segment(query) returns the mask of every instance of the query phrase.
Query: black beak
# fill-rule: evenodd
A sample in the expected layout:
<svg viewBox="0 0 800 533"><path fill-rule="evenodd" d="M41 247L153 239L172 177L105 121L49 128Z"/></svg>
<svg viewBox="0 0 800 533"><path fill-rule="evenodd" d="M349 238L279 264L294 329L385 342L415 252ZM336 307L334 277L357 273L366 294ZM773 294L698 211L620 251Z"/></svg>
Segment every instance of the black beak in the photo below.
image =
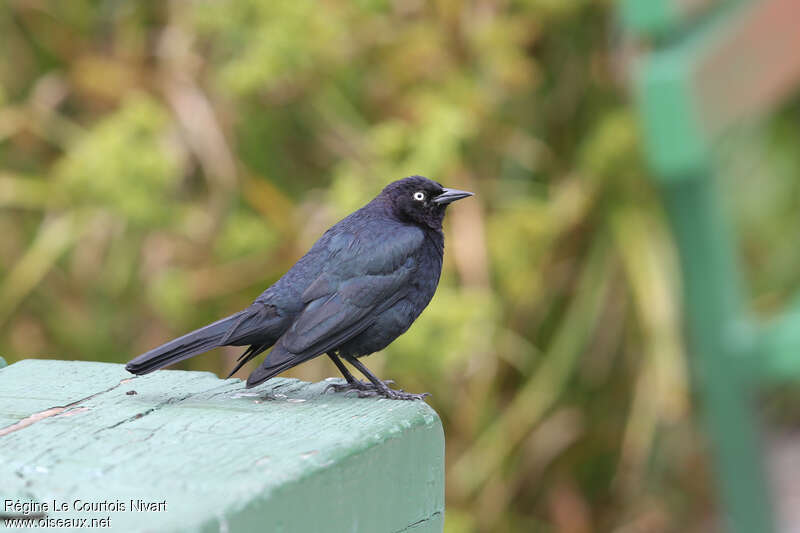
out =
<svg viewBox="0 0 800 533"><path fill-rule="evenodd" d="M466 191L448 188L444 188L442 193L437 196L433 198L433 202L440 205L446 205L455 201L465 198L469 197L474 196L474 193Z"/></svg>

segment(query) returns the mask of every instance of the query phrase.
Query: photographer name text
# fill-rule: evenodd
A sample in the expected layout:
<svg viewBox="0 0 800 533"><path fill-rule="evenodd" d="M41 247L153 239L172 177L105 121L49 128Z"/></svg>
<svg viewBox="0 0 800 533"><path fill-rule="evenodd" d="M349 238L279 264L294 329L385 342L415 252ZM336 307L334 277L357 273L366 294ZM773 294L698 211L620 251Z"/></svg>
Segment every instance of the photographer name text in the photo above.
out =
<svg viewBox="0 0 800 533"><path fill-rule="evenodd" d="M3 503L4 513L13 513L25 516L32 515L45 515L49 513L75 512L96 513L137 512L167 512L167 500L151 501L139 499L124 500L101 500L97 501L76 499L71 501L59 501L55 500L45 501L28 501L16 499L5 499Z"/></svg>

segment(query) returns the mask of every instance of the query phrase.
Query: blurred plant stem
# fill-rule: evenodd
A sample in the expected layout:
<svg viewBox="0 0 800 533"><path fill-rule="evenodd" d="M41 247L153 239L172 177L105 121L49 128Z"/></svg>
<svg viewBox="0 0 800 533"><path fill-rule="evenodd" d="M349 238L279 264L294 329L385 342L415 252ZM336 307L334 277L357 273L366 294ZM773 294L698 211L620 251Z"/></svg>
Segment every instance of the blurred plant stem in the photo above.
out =
<svg viewBox="0 0 800 533"><path fill-rule="evenodd" d="M666 229L644 216L640 211L633 209L621 209L612 218L613 234L631 290L637 318L645 338L642 367L637 379L632 405L622 443L617 481L628 495L640 489L659 424L674 424L687 416L689 395L679 314L680 297L674 274L676 270L674 250L666 246Z"/></svg>
<svg viewBox="0 0 800 533"><path fill-rule="evenodd" d="M80 236L83 230L84 224L80 217L72 213L58 215L54 215L43 220L33 241L24 255L20 258L0 285L0 326L4 323L24 298L35 288L57 261Z"/></svg>
<svg viewBox="0 0 800 533"><path fill-rule="evenodd" d="M554 338L551 349L545 354L535 374L518 390L513 399L501 414L455 462L450 472L453 484L458 490L454 497L467 500L501 466L510 453L553 407L564 390L593 332L593 327L602 310L612 269L612 263L608 245L605 239L597 239L583 267L580 281L559 329Z"/></svg>
<svg viewBox="0 0 800 533"><path fill-rule="evenodd" d="M7 208L45 209L51 205L53 201L52 192L46 183L39 178L31 177L24 177L8 173L4 173L0 172L0 207Z"/></svg>

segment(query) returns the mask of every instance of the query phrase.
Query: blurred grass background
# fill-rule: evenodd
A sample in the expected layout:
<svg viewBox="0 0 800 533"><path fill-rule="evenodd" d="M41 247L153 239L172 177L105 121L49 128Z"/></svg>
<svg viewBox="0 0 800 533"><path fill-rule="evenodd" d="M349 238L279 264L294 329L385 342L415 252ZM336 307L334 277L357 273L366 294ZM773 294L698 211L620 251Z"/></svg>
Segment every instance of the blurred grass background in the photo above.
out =
<svg viewBox="0 0 800 533"><path fill-rule="evenodd" d="M368 200L391 180L417 173L478 194L449 211L444 277L432 304L407 334L367 362L371 369L413 391L429 391L447 433L447 531L617 531L704 531L713 517L713 497L701 433L694 422L681 338L675 257L659 204L639 154L639 136L624 85L625 38L618 33L611 0L265 1L254 0L157 2L9 0L0 4L0 354L11 362L32 357L122 362L145 350L243 307L285 271L329 225ZM798 227L798 106L796 101L765 124L753 125L726 142L725 192L736 211L756 310L771 311L799 286L800 250L784 243L786 227ZM181 368L227 373L240 350L223 348L180 364ZM322 357L289 373L309 381L337 374Z"/></svg>

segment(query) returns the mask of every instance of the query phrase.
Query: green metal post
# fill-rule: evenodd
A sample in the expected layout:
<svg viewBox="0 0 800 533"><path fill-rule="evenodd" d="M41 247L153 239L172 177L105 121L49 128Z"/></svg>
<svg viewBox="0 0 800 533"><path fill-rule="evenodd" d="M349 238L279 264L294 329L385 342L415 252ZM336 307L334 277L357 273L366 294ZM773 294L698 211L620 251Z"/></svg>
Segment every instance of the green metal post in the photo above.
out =
<svg viewBox="0 0 800 533"><path fill-rule="evenodd" d="M679 249L682 264L685 305L693 353L692 364L705 415L727 531L742 533L766 533L775 531L769 494L762 463L757 424L753 411L754 373L749 371L754 345L742 331L743 307L740 282L728 226L721 212L710 170L663 184L665 202Z"/></svg>
<svg viewBox="0 0 800 533"><path fill-rule="evenodd" d="M727 530L739 533L767 533L775 530L753 403L756 385L761 378L780 379L800 374L797 352L800 347L800 307L764 326L755 327L747 318L730 230L718 204L719 195L715 192L713 147L722 136L744 118L766 115L800 85L800 55L785 53L800 46L795 0L621 0L621 19L632 36L644 45L633 66L632 79L649 164L662 189L682 263L686 311L692 350L692 375L701 398Z"/></svg>

